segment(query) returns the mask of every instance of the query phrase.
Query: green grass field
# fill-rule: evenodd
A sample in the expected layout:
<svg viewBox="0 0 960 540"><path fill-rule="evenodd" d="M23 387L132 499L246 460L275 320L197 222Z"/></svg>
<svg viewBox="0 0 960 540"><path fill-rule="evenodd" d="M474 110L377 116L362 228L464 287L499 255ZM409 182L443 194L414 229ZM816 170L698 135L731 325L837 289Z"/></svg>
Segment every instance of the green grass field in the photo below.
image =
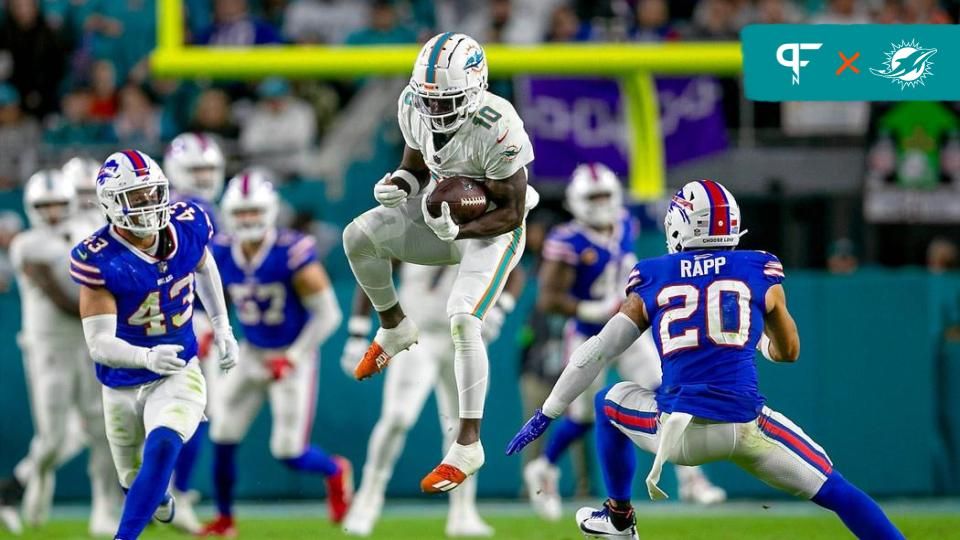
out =
<svg viewBox="0 0 960 540"><path fill-rule="evenodd" d="M657 506L649 505L639 509L638 522L641 538L657 540L693 540L697 539L760 540L823 540L852 538L839 521L831 515L810 505L794 503L778 504L768 511L754 503L734 503L707 509L671 504ZM288 507L281 505L263 507L248 505L247 518L240 521L240 538L262 540L316 540L348 538L323 518L308 518L303 506ZM568 508L569 519L556 523L546 523L530 515L524 505L516 504L483 505L481 511L497 532L495 538L515 540L576 540L582 538L572 521L572 507ZM960 512L956 504L930 503L897 503L889 505L892 518L910 540L960 539ZM443 506L435 505L408 505L388 511L375 530L372 538L387 540L427 540L444 538ZM88 538L82 512L56 512L51 523L41 529L26 531L20 538L27 540L79 540ZM189 537L163 526L151 526L141 538L145 540L184 539ZM0 532L0 538L13 538L11 534Z"/></svg>

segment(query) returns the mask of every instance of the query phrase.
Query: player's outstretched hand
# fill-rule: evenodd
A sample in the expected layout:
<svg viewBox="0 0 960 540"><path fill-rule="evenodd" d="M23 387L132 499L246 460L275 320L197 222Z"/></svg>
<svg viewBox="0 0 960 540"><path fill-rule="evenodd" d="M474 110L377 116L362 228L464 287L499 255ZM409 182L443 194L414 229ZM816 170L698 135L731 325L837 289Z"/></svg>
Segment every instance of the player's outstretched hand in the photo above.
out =
<svg viewBox="0 0 960 540"><path fill-rule="evenodd" d="M183 350L183 346L175 345L165 344L153 347L146 353L146 369L158 374L166 376L172 375L181 371L186 365L186 361L176 356Z"/></svg>
<svg viewBox="0 0 960 540"><path fill-rule="evenodd" d="M391 179L390 172L374 185L374 198L382 205L389 208L393 208L401 205L407 198L407 192L395 184L387 183Z"/></svg>
<svg viewBox="0 0 960 540"><path fill-rule="evenodd" d="M426 194L422 197L421 204L422 213L426 224L436 235L440 239L447 242L451 242L455 240L459 233L459 226L453 221L448 203L444 201L441 205L441 215L436 218L432 217L427 209L427 200L430 194Z"/></svg>
<svg viewBox="0 0 960 540"><path fill-rule="evenodd" d="M512 455L518 453L529 444L541 436L548 428L552 420L551 418L543 414L541 409L537 409L534 414L524 425L508 444L506 450L506 455Z"/></svg>
<svg viewBox="0 0 960 540"><path fill-rule="evenodd" d="M366 337L350 336L346 342L340 360L340 364L343 371L351 380L355 380L355 370L358 363L363 357L369 346L369 341Z"/></svg>
<svg viewBox="0 0 960 540"><path fill-rule="evenodd" d="M232 333L229 331L222 335L215 336L215 344L218 352L219 366L224 373L236 366L239 355L239 347L237 342Z"/></svg>

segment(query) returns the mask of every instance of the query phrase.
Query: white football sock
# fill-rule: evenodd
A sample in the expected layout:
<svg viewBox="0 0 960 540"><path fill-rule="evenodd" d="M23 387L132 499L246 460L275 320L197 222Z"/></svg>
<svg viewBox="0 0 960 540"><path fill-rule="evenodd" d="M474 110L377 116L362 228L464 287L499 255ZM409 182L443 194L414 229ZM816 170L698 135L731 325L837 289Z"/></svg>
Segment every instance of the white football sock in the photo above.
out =
<svg viewBox="0 0 960 540"><path fill-rule="evenodd" d="M459 396L459 406L460 418L467 419L478 419L483 417L484 404L487 391L489 366L486 348L481 337L482 321L478 318L469 314L456 314L451 317L451 333L455 348L454 368Z"/></svg>
<svg viewBox="0 0 960 540"><path fill-rule="evenodd" d="M485 455L483 447L479 440L475 442L467 445L462 445L458 443L454 443L448 451L442 462L442 463L455 467L468 476L473 474L482 467L485 461Z"/></svg>

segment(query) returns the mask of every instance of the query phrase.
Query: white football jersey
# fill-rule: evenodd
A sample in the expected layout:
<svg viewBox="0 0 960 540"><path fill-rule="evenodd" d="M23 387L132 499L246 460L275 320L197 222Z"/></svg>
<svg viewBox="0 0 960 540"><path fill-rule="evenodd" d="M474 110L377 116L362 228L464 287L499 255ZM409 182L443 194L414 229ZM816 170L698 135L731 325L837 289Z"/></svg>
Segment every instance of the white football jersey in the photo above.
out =
<svg viewBox="0 0 960 540"><path fill-rule="evenodd" d="M532 146L521 119L512 105L506 100L489 92L485 92L479 110L455 132L448 142L439 151L434 148L433 135L428 126L422 121L413 104L413 92L408 87L401 95L398 104L398 120L406 145L421 152L434 180L455 176L461 176L482 180L505 180L533 161L534 157ZM525 203L527 211L535 207L539 200L536 190L528 184Z"/></svg>
<svg viewBox="0 0 960 540"><path fill-rule="evenodd" d="M69 251L78 240L65 229L39 229L34 228L25 231L14 238L10 245L10 256L15 269L21 301L21 333L29 339L53 340L58 343L72 343L83 339L82 328L78 318L65 313L52 302L43 289L35 284L26 273L25 264L30 263L47 265L51 269L54 279L75 299L79 293L78 286L72 283L68 275L69 267Z"/></svg>
<svg viewBox="0 0 960 540"><path fill-rule="evenodd" d="M422 332L434 332L449 333L449 319L447 315L447 302L452 290L458 271L458 265L446 266L426 266L408 263L402 263L400 270L399 300L405 312Z"/></svg>

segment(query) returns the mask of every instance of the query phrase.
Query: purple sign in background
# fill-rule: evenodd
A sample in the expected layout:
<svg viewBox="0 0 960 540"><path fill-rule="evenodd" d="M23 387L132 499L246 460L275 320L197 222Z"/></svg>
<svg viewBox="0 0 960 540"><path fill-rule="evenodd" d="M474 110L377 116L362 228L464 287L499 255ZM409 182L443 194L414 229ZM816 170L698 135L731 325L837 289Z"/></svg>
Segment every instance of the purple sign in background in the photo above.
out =
<svg viewBox="0 0 960 540"><path fill-rule="evenodd" d="M625 179L629 171L628 139L619 84L611 79L528 78L517 88L524 121L537 155L533 165L533 173L542 179L552 178L565 180L578 164L593 161L605 163ZM661 128L668 167L726 149L727 140L722 110L720 86L715 79L707 77L689 78L663 78L656 81L661 113Z"/></svg>

